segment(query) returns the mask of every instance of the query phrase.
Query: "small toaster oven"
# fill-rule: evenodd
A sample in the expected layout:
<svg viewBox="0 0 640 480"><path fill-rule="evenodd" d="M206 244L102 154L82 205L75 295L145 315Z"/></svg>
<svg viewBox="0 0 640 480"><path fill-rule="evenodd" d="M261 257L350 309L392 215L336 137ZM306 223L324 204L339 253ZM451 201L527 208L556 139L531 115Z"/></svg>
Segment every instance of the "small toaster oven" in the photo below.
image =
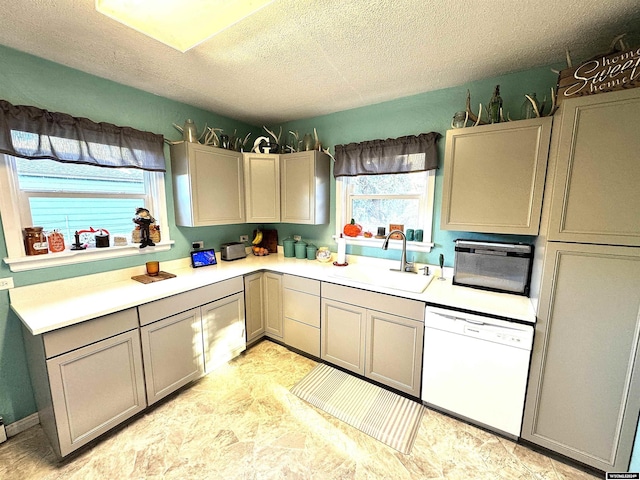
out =
<svg viewBox="0 0 640 480"><path fill-rule="evenodd" d="M529 296L534 245L519 243L507 243L475 241L458 239L455 243L455 256L453 284L494 291Z"/></svg>

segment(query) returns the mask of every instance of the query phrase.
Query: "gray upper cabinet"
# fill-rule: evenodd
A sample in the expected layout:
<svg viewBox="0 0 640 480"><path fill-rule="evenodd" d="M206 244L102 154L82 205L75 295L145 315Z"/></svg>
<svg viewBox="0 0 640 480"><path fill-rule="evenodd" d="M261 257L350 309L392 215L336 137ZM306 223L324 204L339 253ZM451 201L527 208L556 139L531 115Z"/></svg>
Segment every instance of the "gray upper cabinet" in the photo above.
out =
<svg viewBox="0 0 640 480"><path fill-rule="evenodd" d="M549 240L635 246L640 246L640 189L638 185L640 177L640 88L589 96L564 101L555 128L559 129L559 139L557 145L556 166L548 236Z"/></svg>
<svg viewBox="0 0 640 480"><path fill-rule="evenodd" d="M326 154L316 150L280 155L281 195L281 222L286 223L309 224L325 224L329 222L330 216L330 200L329 196L330 188L330 157Z"/></svg>
<svg viewBox="0 0 640 480"><path fill-rule="evenodd" d="M176 221L177 226L202 226L245 223L245 197L242 153L188 142L170 146Z"/></svg>
<svg viewBox="0 0 640 480"><path fill-rule="evenodd" d="M540 118L449 130L446 137L441 225L442 230L452 230L507 234L538 235L552 121L552 117Z"/></svg>
<svg viewBox="0 0 640 480"><path fill-rule="evenodd" d="M246 208L246 223L252 223L280 222L280 155L270 154L244 153L245 192Z"/></svg>

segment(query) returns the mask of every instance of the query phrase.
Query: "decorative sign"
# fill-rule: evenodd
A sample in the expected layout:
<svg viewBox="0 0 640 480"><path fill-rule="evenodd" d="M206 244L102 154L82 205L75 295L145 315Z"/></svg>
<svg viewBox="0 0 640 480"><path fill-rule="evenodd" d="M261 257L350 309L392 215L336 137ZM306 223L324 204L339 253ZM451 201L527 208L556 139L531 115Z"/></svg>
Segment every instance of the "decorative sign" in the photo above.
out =
<svg viewBox="0 0 640 480"><path fill-rule="evenodd" d="M587 61L577 67L566 69L560 72L558 82L557 105L565 99L601 93L631 88L640 87L640 47L626 51L614 53L610 55L597 57Z"/></svg>

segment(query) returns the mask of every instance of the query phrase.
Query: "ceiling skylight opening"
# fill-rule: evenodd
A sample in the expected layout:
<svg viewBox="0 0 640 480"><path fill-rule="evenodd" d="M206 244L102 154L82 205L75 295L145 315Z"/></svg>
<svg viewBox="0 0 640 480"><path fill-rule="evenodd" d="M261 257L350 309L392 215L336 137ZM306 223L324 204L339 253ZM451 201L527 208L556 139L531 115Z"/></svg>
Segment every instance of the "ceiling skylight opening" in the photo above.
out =
<svg viewBox="0 0 640 480"><path fill-rule="evenodd" d="M96 0L95 5L98 12L171 47L183 53L205 41L260 10L275 0Z"/></svg>

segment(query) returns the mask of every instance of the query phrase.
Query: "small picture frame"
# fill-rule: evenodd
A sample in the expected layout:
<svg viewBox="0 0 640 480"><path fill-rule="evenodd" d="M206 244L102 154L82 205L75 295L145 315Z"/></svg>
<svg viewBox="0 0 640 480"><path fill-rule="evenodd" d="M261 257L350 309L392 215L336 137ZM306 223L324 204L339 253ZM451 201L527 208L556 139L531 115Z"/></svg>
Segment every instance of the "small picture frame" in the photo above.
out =
<svg viewBox="0 0 640 480"><path fill-rule="evenodd" d="M206 266L215 265L217 264L215 249L211 248L212 249L206 249L198 250L190 252L191 258L191 263L193 268L197 268Z"/></svg>
<svg viewBox="0 0 640 480"><path fill-rule="evenodd" d="M402 224L390 224L389 227L389 232L393 231L394 230L399 230L403 232L404 232L404 225ZM390 236L391 239L402 239L402 238L401 234L395 233Z"/></svg>

